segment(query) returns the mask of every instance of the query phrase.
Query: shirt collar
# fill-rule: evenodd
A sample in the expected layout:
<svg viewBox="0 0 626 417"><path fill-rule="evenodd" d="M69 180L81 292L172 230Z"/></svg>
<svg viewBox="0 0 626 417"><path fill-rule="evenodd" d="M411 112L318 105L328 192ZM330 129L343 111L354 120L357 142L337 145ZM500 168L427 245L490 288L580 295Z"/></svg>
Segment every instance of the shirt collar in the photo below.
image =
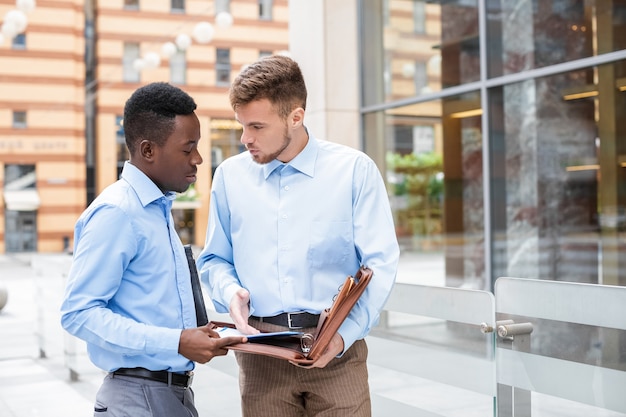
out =
<svg viewBox="0 0 626 417"><path fill-rule="evenodd" d="M164 197L168 200L173 201L176 197L176 192L170 191L164 194L148 176L128 161L126 161L121 174L121 178L128 182L135 192L144 207L157 200Z"/></svg>
<svg viewBox="0 0 626 417"><path fill-rule="evenodd" d="M288 165L306 175L310 177L314 177L315 163L318 153L318 146L317 139L307 130L308 136L308 140L304 149L289 162L285 164L276 159L263 166L264 178L267 179L279 166Z"/></svg>

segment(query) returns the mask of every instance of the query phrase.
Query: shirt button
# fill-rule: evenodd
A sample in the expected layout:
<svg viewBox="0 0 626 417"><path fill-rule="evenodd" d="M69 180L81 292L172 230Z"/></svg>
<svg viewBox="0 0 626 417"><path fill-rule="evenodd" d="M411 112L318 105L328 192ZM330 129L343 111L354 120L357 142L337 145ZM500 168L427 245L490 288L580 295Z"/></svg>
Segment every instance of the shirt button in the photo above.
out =
<svg viewBox="0 0 626 417"><path fill-rule="evenodd" d="M285 214L284 213L281 217L283 218L281 219L286 219L288 216Z"/></svg>
<svg viewBox="0 0 626 417"><path fill-rule="evenodd" d="M291 188L289 186L285 186L284 189L286 191L287 191Z"/></svg>

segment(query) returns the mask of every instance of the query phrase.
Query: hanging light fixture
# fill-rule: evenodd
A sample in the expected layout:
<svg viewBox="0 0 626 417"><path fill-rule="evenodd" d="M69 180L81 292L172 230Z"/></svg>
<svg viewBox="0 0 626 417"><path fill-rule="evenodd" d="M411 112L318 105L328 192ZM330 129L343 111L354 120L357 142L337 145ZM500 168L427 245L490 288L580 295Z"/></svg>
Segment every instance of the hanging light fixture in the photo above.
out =
<svg viewBox="0 0 626 417"><path fill-rule="evenodd" d="M165 42L161 47L161 56L167 59L171 58L177 51L186 51L194 41L199 44L206 44L212 41L215 33L215 29L213 25L206 21L200 21L194 27L191 36L184 33L178 34L173 42ZM221 28L228 28L232 26L233 22L233 16L228 12L219 12L215 18L215 25ZM152 68L157 61L153 55L150 59L147 54L142 58L141 63L137 63L139 70ZM160 65L160 58L156 66ZM30 0L21 0L25 2Z"/></svg>
<svg viewBox="0 0 626 417"><path fill-rule="evenodd" d="M201 44L209 43L212 39L214 34L214 27L208 22L204 21L196 24L193 31L192 35L195 41Z"/></svg>
<svg viewBox="0 0 626 417"><path fill-rule="evenodd" d="M164 57L169 59L170 58L177 52L177 46L172 42L167 42L162 45L161 49L161 53Z"/></svg>
<svg viewBox="0 0 626 417"><path fill-rule="evenodd" d="M8 11L5 15L2 23L0 26L0 46L4 41L6 39L12 39L19 34L23 33L26 29L28 23L28 19L26 15L34 10L36 5L35 0L16 0L16 5L17 9Z"/></svg>
<svg viewBox="0 0 626 417"><path fill-rule="evenodd" d="M155 52L147 52L143 58L144 64L144 68L147 69L154 69L159 67L161 60L159 55Z"/></svg>
<svg viewBox="0 0 626 417"><path fill-rule="evenodd" d="M143 70L145 67L145 61L141 58L136 58L133 62L133 64L132 65L134 70L139 72Z"/></svg>
<svg viewBox="0 0 626 417"><path fill-rule="evenodd" d="M232 15L228 12L222 11L217 14L215 20L218 27L223 28L227 28L231 27L233 23L233 19Z"/></svg>
<svg viewBox="0 0 626 417"><path fill-rule="evenodd" d="M184 51L185 50L191 45L191 39L189 35L182 33L176 37L175 42L175 43L179 49Z"/></svg>
<svg viewBox="0 0 626 417"><path fill-rule="evenodd" d="M28 23L28 19L25 13L19 10L10 10L5 14L4 19L2 26L0 30L4 37L11 39L17 35L25 31Z"/></svg>
<svg viewBox="0 0 626 417"><path fill-rule="evenodd" d="M17 25L13 22L5 20L0 28L0 32L3 36L4 37L8 39L13 39L18 33Z"/></svg>
<svg viewBox="0 0 626 417"><path fill-rule="evenodd" d="M17 9L27 14L31 13L35 8L36 4L35 0L16 0L16 5Z"/></svg>

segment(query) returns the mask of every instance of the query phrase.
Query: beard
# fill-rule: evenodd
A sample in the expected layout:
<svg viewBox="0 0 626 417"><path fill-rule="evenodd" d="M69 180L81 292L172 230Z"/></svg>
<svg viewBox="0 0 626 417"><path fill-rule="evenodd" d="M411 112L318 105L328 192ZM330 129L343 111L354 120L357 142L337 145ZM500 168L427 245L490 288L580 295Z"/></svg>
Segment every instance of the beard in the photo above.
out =
<svg viewBox="0 0 626 417"><path fill-rule="evenodd" d="M252 159L257 163L263 165L271 162L279 157L291 143L292 138L289 134L286 125L282 137L282 141L279 146L277 150L269 154L260 153L256 155L252 155Z"/></svg>

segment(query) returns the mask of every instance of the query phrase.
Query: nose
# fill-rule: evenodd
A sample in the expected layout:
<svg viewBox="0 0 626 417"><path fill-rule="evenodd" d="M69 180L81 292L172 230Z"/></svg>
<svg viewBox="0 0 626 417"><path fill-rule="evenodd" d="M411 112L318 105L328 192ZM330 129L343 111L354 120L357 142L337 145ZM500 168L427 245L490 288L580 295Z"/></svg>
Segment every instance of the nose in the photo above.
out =
<svg viewBox="0 0 626 417"><path fill-rule="evenodd" d="M251 143L255 140L254 139L250 134L249 135L245 129L244 129L241 136L240 141L243 145Z"/></svg>
<svg viewBox="0 0 626 417"><path fill-rule="evenodd" d="M193 166L194 165L198 165L202 164L203 160L203 159L198 149L196 147L192 161Z"/></svg>

